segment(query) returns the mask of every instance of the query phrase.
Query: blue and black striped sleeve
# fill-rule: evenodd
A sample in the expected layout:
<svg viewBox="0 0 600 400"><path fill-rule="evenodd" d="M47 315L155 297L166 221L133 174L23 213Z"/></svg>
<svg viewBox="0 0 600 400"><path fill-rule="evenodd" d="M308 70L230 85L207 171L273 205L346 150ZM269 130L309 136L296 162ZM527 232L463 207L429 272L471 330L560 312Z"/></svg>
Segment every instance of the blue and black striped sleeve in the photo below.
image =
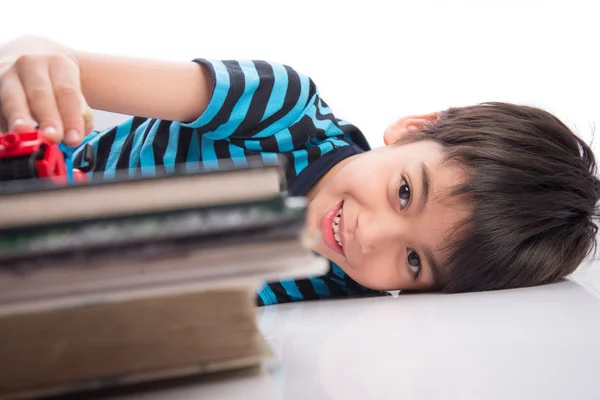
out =
<svg viewBox="0 0 600 400"><path fill-rule="evenodd" d="M240 61L236 60L224 61L201 59L193 60L208 69L213 80L213 93L207 109L197 120L185 125L198 129L198 133L204 135L213 140L223 139L232 137L241 138L267 137L289 127L302 118L318 94L314 82L307 76L286 65L261 61Z"/></svg>
<svg viewBox="0 0 600 400"><path fill-rule="evenodd" d="M213 82L211 97L208 106L196 120L187 122L167 121L134 117L116 127L91 134L84 142L92 144L97 161L93 173L103 177L111 177L117 169L129 169L142 168L153 171L155 166L172 168L175 163L186 162L212 162L210 151L205 151L208 143L213 149L220 139L257 139L269 137L293 125L305 115L318 97L317 89L313 81L307 76L286 65L264 61L244 60L213 60L201 58L193 61L209 71ZM76 160L81 156L81 147L75 151Z"/></svg>

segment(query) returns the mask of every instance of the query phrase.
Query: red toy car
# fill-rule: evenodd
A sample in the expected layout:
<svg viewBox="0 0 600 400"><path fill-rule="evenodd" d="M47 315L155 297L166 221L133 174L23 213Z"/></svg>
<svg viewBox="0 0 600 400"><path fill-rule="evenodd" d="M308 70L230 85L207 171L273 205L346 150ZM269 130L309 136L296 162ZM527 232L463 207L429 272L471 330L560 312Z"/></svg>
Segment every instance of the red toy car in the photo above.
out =
<svg viewBox="0 0 600 400"><path fill-rule="evenodd" d="M40 130L29 132L17 133L11 132L0 135L0 181L29 179L36 178L47 178L58 184L67 184L71 179L76 182L86 182L88 178L85 173L92 169L94 157L93 148L88 144L84 149L83 160L89 164L84 168L74 168L71 175L67 169L65 154L59 145L45 138Z"/></svg>

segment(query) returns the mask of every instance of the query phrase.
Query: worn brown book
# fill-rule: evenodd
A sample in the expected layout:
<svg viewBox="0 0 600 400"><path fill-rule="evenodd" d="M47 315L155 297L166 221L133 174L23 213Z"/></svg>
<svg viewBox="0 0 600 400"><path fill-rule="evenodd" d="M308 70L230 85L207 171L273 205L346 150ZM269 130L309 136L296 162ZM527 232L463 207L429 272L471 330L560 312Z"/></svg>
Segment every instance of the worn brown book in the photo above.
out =
<svg viewBox="0 0 600 400"><path fill-rule="evenodd" d="M186 375L214 372L257 365L269 353L254 322L254 292L251 285L198 288L194 290L78 305L63 305L58 307L2 312L0 325L1 357L0 398L33 398L44 395L59 395Z"/></svg>

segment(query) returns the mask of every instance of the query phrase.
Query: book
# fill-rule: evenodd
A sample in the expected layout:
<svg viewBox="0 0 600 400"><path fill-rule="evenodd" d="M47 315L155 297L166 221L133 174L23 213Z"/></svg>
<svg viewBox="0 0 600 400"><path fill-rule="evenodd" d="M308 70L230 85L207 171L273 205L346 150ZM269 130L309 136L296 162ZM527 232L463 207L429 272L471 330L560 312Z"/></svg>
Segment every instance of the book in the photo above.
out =
<svg viewBox="0 0 600 400"><path fill-rule="evenodd" d="M253 159L249 165L212 171L200 171L148 178L120 177L110 182L54 187L38 182L11 184L7 191L0 190L0 203L6 198L19 215L9 220L0 217L0 344L0 398L29 398L44 395L64 394L143 382L259 366L270 353L256 325L254 310L257 290L264 281L315 276L327 272L328 262L309 250L314 240L304 229L307 206L306 199L287 196L282 164L263 164ZM54 212L32 217L23 207L47 206L51 202ZM80 198L81 192L94 206L72 207ZM152 202L147 197L156 192L161 201ZM128 204L122 207L112 207L113 202ZM35 199L35 203L25 203L24 198Z"/></svg>
<svg viewBox="0 0 600 400"><path fill-rule="evenodd" d="M81 395L89 391L147 382L162 381L178 377L220 372L257 366L270 352L254 323L254 293L249 286L219 287L167 293L116 301L94 302L86 305L33 310L9 314L3 313L0 334L3 345L0 349L1 356L0 398L7 399L38 398L42 396Z"/></svg>
<svg viewBox="0 0 600 400"><path fill-rule="evenodd" d="M2 201L1 206L0 229L8 229L16 227L30 227L61 222L97 219L109 216L122 216L237 202L242 201L261 200L281 190L286 181L281 175L284 161L280 159L273 161L265 161L261 158L248 157L246 165L224 167L213 169L178 166L175 171L149 174L135 173L131 178L128 172L118 171L113 178L102 180L92 180L88 182L57 185L46 179L24 179L1 182L0 191ZM26 203L27 211L23 211Z"/></svg>

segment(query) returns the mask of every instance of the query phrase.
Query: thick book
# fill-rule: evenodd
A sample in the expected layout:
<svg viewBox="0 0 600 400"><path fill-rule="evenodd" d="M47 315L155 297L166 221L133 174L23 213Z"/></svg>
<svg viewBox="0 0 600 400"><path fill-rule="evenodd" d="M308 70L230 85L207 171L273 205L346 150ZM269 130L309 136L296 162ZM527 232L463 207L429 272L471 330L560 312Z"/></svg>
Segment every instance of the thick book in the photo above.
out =
<svg viewBox="0 0 600 400"><path fill-rule="evenodd" d="M250 165L218 171L200 171L148 178L121 178L108 182L59 187L42 187L39 181L30 185L22 182L0 188L0 202L7 200L17 217L0 219L0 386L0 398L27 398L68 393L257 366L270 353L255 322L256 291L265 281L316 276L326 273L329 263L309 250L315 240L304 230L307 201L287 195L281 166L253 161ZM53 208L51 213L27 213L30 207ZM71 206L80 201L79 193L91 203L79 208ZM155 194L159 196L159 201L149 199Z"/></svg>

